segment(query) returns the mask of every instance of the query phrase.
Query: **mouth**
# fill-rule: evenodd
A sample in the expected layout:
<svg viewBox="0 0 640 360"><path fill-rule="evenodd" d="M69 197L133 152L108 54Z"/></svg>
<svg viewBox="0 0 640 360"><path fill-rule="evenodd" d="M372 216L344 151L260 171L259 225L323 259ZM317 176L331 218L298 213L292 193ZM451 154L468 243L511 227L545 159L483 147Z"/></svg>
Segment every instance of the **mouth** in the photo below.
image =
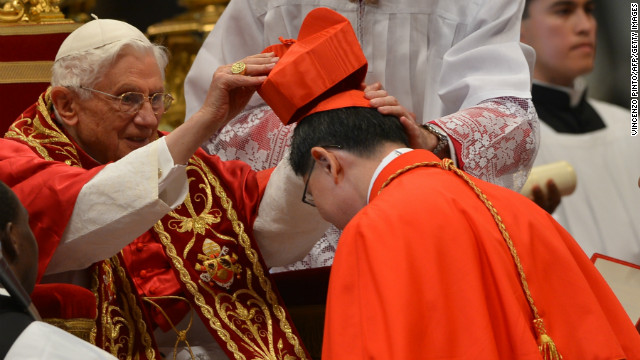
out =
<svg viewBox="0 0 640 360"><path fill-rule="evenodd" d="M126 137L125 140L131 144L136 148L144 146L150 143L150 137L135 137L131 136L133 137Z"/></svg>
<svg viewBox="0 0 640 360"><path fill-rule="evenodd" d="M586 42L584 43L580 43L573 46L572 49L573 50L593 51L594 49L594 44L592 43Z"/></svg>

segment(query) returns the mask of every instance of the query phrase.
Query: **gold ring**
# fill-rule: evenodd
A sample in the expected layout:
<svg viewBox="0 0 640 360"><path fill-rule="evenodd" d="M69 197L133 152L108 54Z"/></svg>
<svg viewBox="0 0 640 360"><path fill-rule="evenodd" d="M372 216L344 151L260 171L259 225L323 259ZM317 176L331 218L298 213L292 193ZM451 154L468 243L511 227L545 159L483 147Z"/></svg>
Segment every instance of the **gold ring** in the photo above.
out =
<svg viewBox="0 0 640 360"><path fill-rule="evenodd" d="M246 65L244 62L240 61L233 64L232 65L231 70L232 74L237 75L245 75L246 71Z"/></svg>

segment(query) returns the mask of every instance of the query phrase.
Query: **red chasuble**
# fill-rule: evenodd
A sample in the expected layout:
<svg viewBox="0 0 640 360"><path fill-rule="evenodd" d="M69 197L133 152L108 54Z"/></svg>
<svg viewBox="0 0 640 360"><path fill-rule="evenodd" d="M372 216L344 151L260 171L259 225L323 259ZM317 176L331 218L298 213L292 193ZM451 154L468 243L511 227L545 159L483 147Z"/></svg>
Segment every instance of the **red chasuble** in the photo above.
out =
<svg viewBox="0 0 640 360"><path fill-rule="evenodd" d="M252 229L264 185L258 182L262 177L240 162L224 162L199 150L188 163L189 194L182 204L113 258L94 265L92 286L98 300L98 314L94 343L118 357L149 359L160 359L151 331L156 324L167 329L181 319L192 308L230 358L304 359L308 356L275 288L253 237ZM89 157L61 131L52 119L50 96L48 91L12 125L0 148L0 176L14 189L29 211L32 227L40 245L39 276L44 273L69 219L79 191L102 167Z"/></svg>
<svg viewBox="0 0 640 360"><path fill-rule="evenodd" d="M526 299L513 258L489 210L467 183L453 172L419 164L425 162L440 162L431 152L416 150L400 156L386 166L373 186L370 203L358 213L346 227L341 237L331 272L322 359L541 359L532 322L532 312ZM491 202L501 217L519 256L533 300L550 336L564 359L640 359L640 337L613 293L575 241L545 212L517 193L470 177Z"/></svg>

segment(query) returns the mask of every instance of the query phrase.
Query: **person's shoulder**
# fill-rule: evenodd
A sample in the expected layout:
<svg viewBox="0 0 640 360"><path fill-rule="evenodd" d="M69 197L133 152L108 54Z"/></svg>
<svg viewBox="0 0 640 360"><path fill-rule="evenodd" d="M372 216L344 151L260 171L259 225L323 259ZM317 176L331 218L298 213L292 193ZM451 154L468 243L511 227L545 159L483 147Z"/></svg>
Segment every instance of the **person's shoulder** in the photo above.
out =
<svg viewBox="0 0 640 360"><path fill-rule="evenodd" d="M627 116L631 113L629 109L615 104L592 98L589 98L588 101L591 106L604 118L608 116Z"/></svg>

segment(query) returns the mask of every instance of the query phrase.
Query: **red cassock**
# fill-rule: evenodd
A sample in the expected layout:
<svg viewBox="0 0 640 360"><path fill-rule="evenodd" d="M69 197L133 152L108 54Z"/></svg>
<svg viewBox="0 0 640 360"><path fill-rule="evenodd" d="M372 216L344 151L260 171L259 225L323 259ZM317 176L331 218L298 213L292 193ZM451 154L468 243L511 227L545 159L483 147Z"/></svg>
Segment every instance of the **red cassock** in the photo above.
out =
<svg viewBox="0 0 640 360"><path fill-rule="evenodd" d="M513 258L489 210L467 183L453 172L420 163L440 161L430 152L416 150L400 156L385 167L373 186L370 203L357 214L346 227L341 237L331 272L323 347L323 359L540 359L531 309L523 291ZM640 336L620 304L601 276L571 236L545 212L532 202L515 192L470 177L498 211L516 249L534 302L547 330L564 359L640 359ZM399 175L382 188L384 182L400 171ZM420 164L408 171L404 168Z"/></svg>
<svg viewBox="0 0 640 360"><path fill-rule="evenodd" d="M293 359L308 357L267 269L253 236L252 228L269 173L257 173L241 162L225 162L199 149L186 166L190 192L184 203L162 218L154 226L115 256L105 255L106 259L92 266L92 289L98 302L95 343L120 358L160 359L152 333L154 326L170 328L165 315L175 323L192 308L230 358L272 358L283 356ZM78 195L83 186L103 168L83 152L54 122L49 90L12 125L4 139L0 139L0 178L14 190L29 212L30 224L39 244L39 280L44 274L69 220ZM148 299L161 306L161 312ZM180 296L184 301L167 297Z"/></svg>

